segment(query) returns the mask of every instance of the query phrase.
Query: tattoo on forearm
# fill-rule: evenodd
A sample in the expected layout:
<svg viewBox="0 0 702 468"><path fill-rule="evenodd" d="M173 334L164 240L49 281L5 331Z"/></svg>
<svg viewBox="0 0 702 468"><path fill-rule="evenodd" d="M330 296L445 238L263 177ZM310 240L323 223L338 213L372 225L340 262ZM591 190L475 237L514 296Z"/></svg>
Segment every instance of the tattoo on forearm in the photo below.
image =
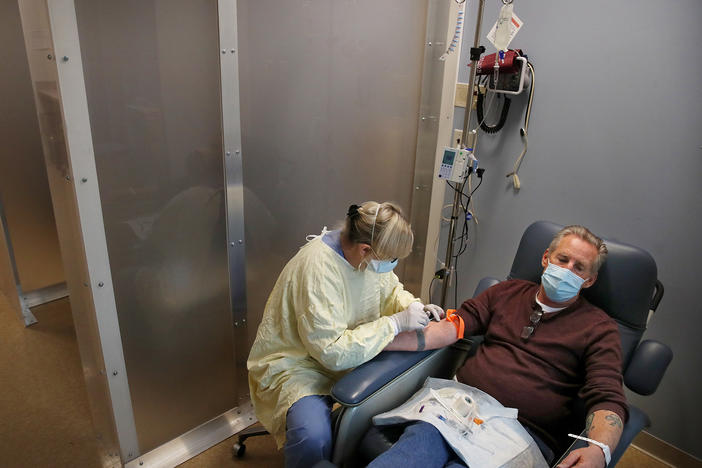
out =
<svg viewBox="0 0 702 468"><path fill-rule="evenodd" d="M620 417L618 415L614 414L608 414L604 417L608 422L610 426L616 427L620 429L624 428L623 427L623 424Z"/></svg>
<svg viewBox="0 0 702 468"><path fill-rule="evenodd" d="M587 416L585 430L586 434L589 434L590 430L594 429L593 423L594 417L594 413L592 413Z"/></svg>
<svg viewBox="0 0 702 468"><path fill-rule="evenodd" d="M416 330L417 342L417 350L419 351L423 351L425 347L425 341L424 330L420 329L421 330Z"/></svg>

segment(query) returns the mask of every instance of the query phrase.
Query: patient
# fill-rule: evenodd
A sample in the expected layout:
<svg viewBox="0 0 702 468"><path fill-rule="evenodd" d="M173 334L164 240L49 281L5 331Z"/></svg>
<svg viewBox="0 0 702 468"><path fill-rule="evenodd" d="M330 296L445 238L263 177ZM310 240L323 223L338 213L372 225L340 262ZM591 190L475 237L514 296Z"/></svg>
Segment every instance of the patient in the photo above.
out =
<svg viewBox="0 0 702 468"><path fill-rule="evenodd" d="M563 453L572 440L566 434L583 422L576 419L583 413L574 406L578 397L584 401L586 437L608 447L592 444L573 451L559 466L604 467L619 440L628 412L622 386L622 363L620 339L617 326L612 318L580 296L580 291L593 285L599 268L606 258L607 249L603 241L582 226L567 226L556 235L540 260L544 269L540 284L515 279L502 282L463 303L457 313L465 322L465 336L485 335L485 342L457 373L458 381L488 393L505 406L519 409L519 422L533 435L549 463L554 461L553 453ZM370 467L421 466L465 466L432 425L417 421L408 427L395 445L371 463ZM410 343L420 349L444 346L457 340L456 329L447 320L431 324L422 331L399 334L386 349L407 349Z"/></svg>

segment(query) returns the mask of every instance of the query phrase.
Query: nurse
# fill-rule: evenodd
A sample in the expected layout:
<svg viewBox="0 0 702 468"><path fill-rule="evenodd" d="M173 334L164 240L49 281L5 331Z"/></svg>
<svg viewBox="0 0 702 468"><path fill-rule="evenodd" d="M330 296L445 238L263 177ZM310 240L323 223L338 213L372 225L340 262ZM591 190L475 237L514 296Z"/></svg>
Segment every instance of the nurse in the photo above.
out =
<svg viewBox="0 0 702 468"><path fill-rule="evenodd" d="M342 230L324 231L299 250L282 271L270 295L247 363L252 402L258 419L284 449L286 467L310 467L319 461L331 459L332 439L331 414L332 399L329 395L333 384L349 370L371 359L386 347L398 333L420 330L427 325L431 314L437 319L443 318L443 310L433 305L425 306L406 290L392 271L399 259L409 256L413 241L412 229L398 206L390 202L380 203L370 201L360 205L350 205Z"/></svg>

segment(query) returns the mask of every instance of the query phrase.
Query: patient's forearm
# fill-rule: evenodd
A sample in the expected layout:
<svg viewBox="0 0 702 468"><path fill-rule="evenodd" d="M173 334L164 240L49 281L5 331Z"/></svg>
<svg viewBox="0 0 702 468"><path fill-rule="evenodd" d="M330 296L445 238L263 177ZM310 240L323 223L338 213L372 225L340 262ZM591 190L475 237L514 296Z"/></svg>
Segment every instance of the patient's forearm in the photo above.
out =
<svg viewBox="0 0 702 468"><path fill-rule="evenodd" d="M596 410L587 417L585 434L587 438L606 444L609 448L610 454L614 452L622 433L623 427L621 419L616 413L606 410ZM593 467L606 467L606 460L603 450L597 445L591 443L586 447L574 450L558 465L558 468Z"/></svg>
<svg viewBox="0 0 702 468"><path fill-rule="evenodd" d="M401 333L397 335L391 343L386 346L385 350L404 351L412 351L441 348L457 341L457 334L455 326L450 322L446 320L442 320L438 322L431 322L422 330Z"/></svg>
<svg viewBox="0 0 702 468"><path fill-rule="evenodd" d="M614 412L606 410L597 410L590 414L587 419L586 426L588 438L604 443L609 446L612 453L617 446L623 430L623 424L621 418Z"/></svg>

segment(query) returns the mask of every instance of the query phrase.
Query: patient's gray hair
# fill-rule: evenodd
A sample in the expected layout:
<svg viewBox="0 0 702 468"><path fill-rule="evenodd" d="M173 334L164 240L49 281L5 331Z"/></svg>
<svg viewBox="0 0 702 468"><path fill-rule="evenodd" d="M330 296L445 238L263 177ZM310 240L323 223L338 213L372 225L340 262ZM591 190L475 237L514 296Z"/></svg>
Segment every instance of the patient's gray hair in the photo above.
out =
<svg viewBox="0 0 702 468"><path fill-rule="evenodd" d="M592 266L592 273L597 273L599 269L606 259L608 252L607 247L603 240L594 234L589 230L583 226L579 225L571 225L563 228L555 235L548 248L549 252L553 252L557 247L563 238L569 235L574 235L594 246L597 250L598 254Z"/></svg>

